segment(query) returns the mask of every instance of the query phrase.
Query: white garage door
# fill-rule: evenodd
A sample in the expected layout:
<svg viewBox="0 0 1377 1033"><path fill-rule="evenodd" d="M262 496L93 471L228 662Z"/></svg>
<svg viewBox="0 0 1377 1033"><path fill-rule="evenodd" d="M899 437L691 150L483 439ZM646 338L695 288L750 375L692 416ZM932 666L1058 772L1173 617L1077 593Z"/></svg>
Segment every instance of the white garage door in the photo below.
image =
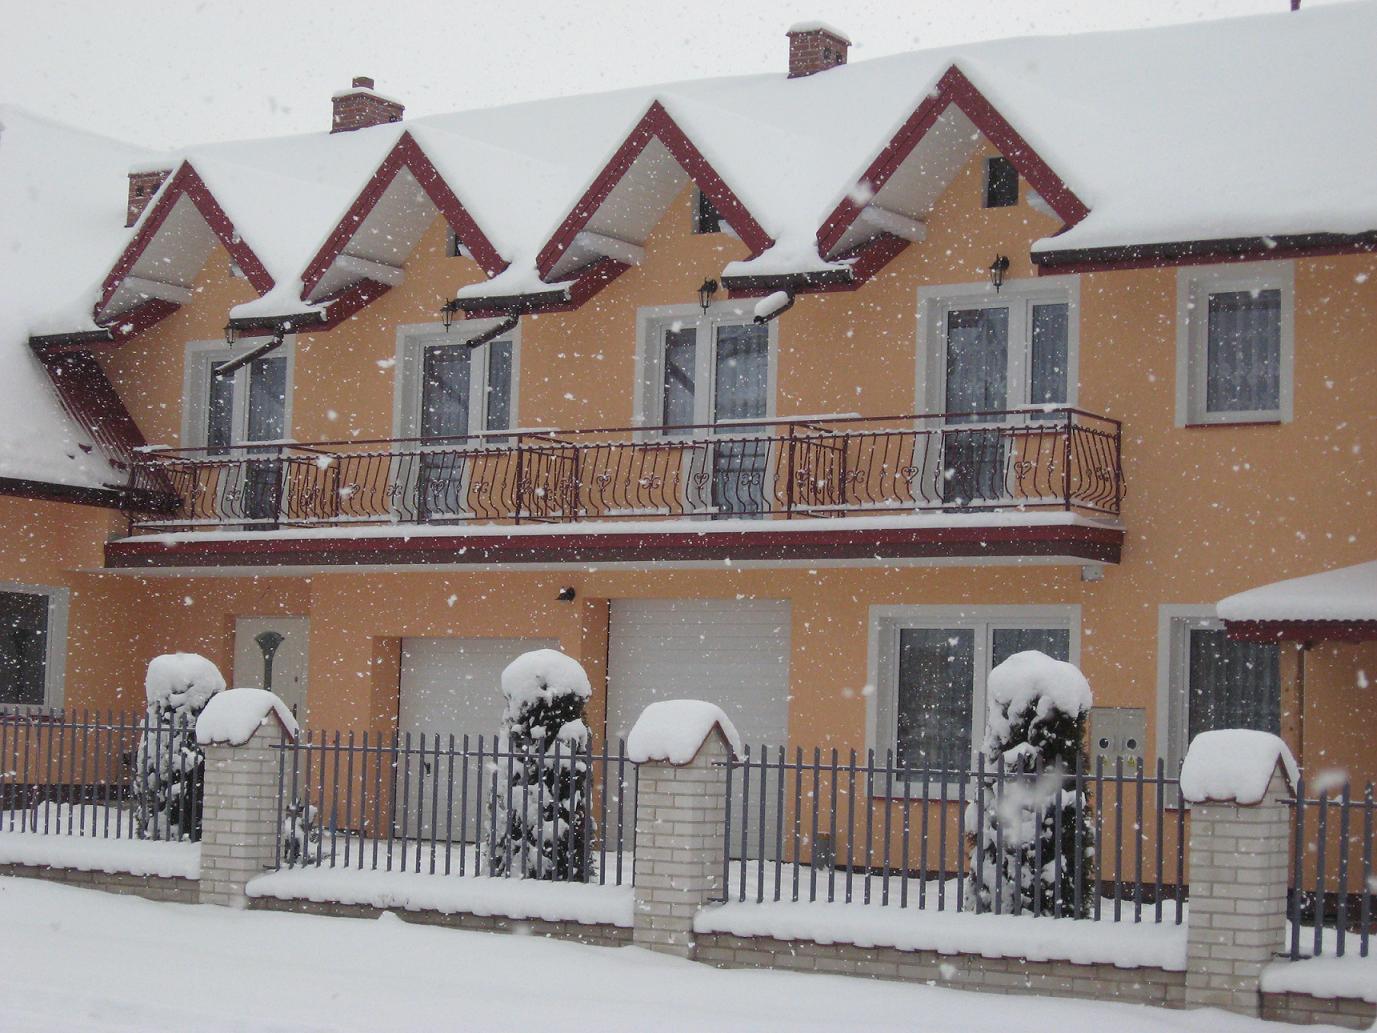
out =
<svg viewBox="0 0 1377 1033"><path fill-rule="evenodd" d="M456 760L452 795L447 795L448 765L443 759L449 735L454 733L457 751L468 734L471 754L477 752L479 735L483 736L485 749L490 749L494 735L499 731L504 704L500 683L501 672L511 661L529 650L559 647L556 640L503 638L406 638L402 640L399 719L399 732L413 734L413 748L420 748L419 736L424 735L427 749L433 746L435 734L441 734L441 769L434 772L431 760L413 758L412 779L424 787L408 826L425 838L430 832L430 813L445 811L443 800L452 800L452 813L447 821L438 815L437 834L443 837L447 829L455 840L472 839L480 832L479 808L488 806L489 790L481 788L476 756L470 756L466 777L463 764ZM463 785L468 784L468 801L463 800Z"/></svg>
<svg viewBox="0 0 1377 1033"><path fill-rule="evenodd" d="M556 640L501 638L404 638L402 642L399 727L402 733L448 734L490 737L499 730L504 704L500 683L501 671L513 660L528 650L559 647Z"/></svg>
<svg viewBox="0 0 1377 1033"><path fill-rule="evenodd" d="M609 651L608 739L626 736L644 707L658 699L695 698L717 703L731 718L746 743L782 746L787 740L790 637L790 608L787 600L678 600L616 600L612 602Z"/></svg>

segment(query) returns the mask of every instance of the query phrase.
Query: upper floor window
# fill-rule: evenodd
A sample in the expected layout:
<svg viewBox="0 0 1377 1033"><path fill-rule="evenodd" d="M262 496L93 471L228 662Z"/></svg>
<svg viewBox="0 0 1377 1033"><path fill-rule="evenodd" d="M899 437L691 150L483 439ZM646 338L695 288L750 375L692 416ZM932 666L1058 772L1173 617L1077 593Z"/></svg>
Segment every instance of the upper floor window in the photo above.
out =
<svg viewBox="0 0 1377 1033"><path fill-rule="evenodd" d="M1292 400L1294 268L1289 262L1182 269L1178 275L1178 345L1177 424L1286 421L1291 418Z"/></svg>
<svg viewBox="0 0 1377 1033"><path fill-rule="evenodd" d="M983 208L993 208L1017 206L1019 198L1019 175L1013 163L1003 156L992 156L985 160Z"/></svg>
<svg viewBox="0 0 1377 1033"><path fill-rule="evenodd" d="M509 429L513 426L516 334L471 349L460 334L424 330L402 336L400 381L403 393L398 422L398 436L406 438L455 439Z"/></svg>
<svg viewBox="0 0 1377 1033"><path fill-rule="evenodd" d="M709 197L696 187L693 192L692 223L692 233L700 234L732 233L731 228L718 212Z"/></svg>
<svg viewBox="0 0 1377 1033"><path fill-rule="evenodd" d="M17 585L0 585L0 705L39 706L60 705L65 649L66 589L40 589Z"/></svg>
<svg viewBox="0 0 1377 1033"><path fill-rule="evenodd" d="M872 619L878 652L874 658L878 692L873 709L873 741L880 750L894 749L896 763L905 767L951 771L967 769L985 734L986 684L989 672L1014 653L1034 649L1060 660L1075 660L1077 616L1073 607L973 607L948 610L917 606L876 608Z"/></svg>
<svg viewBox="0 0 1377 1033"><path fill-rule="evenodd" d="M230 349L218 342L191 344L188 351L186 396L182 442L189 447L203 446L215 453L221 453L235 446L261 442L279 442L287 436L289 415L291 340L274 352L261 357L227 375L221 373L221 367L235 356L256 345L252 340Z"/></svg>
<svg viewBox="0 0 1377 1033"><path fill-rule="evenodd" d="M1166 655L1166 681L1159 689L1167 698L1159 698L1159 708L1166 716L1165 754L1172 771L1180 763L1190 742L1201 732L1231 728L1253 729L1279 734L1281 707L1280 645L1230 640L1222 623L1202 610L1192 614L1189 608L1164 607L1163 624L1164 641L1158 644Z"/></svg>

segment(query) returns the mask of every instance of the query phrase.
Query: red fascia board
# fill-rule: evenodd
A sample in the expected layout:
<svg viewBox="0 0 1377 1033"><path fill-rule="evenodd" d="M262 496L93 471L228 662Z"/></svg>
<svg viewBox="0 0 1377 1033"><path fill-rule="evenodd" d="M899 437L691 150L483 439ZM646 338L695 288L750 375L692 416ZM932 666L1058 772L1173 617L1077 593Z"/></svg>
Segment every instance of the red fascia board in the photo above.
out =
<svg viewBox="0 0 1377 1033"><path fill-rule="evenodd" d="M910 242L888 233L881 233L841 258L852 262L847 269L827 270L809 274L785 274L766 276L723 277L731 298L764 296L779 290L788 290L797 294L810 293L827 293L856 290L872 278L907 248Z"/></svg>
<svg viewBox="0 0 1377 1033"><path fill-rule="evenodd" d="M774 242L739 198L678 125L659 101L654 101L536 257L536 268L542 278L547 276L579 232L583 230L652 139L658 139L741 238L754 257L772 246Z"/></svg>
<svg viewBox="0 0 1377 1033"><path fill-rule="evenodd" d="M139 229L103 283L102 294L96 306L97 316L108 305L119 286L130 273L141 256L156 239L164 223L181 197L186 195L260 296L272 289L274 281L250 246L237 233L233 223L190 163L185 160L163 188L157 200L146 214Z"/></svg>
<svg viewBox="0 0 1377 1033"><path fill-rule="evenodd" d="M1269 642L1285 641L1308 642L1330 641L1357 643L1367 641L1377 641L1377 620L1278 620L1226 621L1225 627L1228 637L1235 641Z"/></svg>
<svg viewBox="0 0 1377 1033"><path fill-rule="evenodd" d="M933 92L925 98L881 151L858 181L877 194L950 105L955 104L1014 166L1063 221L1064 228L1077 224L1090 210L958 68L953 64L942 76ZM859 215L866 202L858 202L848 194L827 218L817 233L819 254L827 255Z"/></svg>
<svg viewBox="0 0 1377 1033"><path fill-rule="evenodd" d="M32 336L29 340L31 348L39 355L58 355L71 352L104 351L113 350L178 310L177 304L159 299L150 299L123 315L109 327L96 331L86 331Z"/></svg>
<svg viewBox="0 0 1377 1033"><path fill-rule="evenodd" d="M253 538L167 544L133 538L106 543L106 566L112 568L323 565L487 564L715 561L722 559L775 561L820 559L991 558L1067 556L1092 562L1118 563L1125 533L1118 529L1071 524L1023 527L881 528L838 531L794 529L716 533L636 531L590 534L549 533L360 538Z"/></svg>
<svg viewBox="0 0 1377 1033"><path fill-rule="evenodd" d="M0 477L0 496L23 498L43 502L56 502L112 509L126 509L130 503L126 489L85 487L18 478Z"/></svg>
<svg viewBox="0 0 1377 1033"><path fill-rule="evenodd" d="M604 257L584 267L564 292L553 291L526 295L465 299L463 307L468 319L508 317L514 315L539 314L574 311L632 267L617 260Z"/></svg>
<svg viewBox="0 0 1377 1033"><path fill-rule="evenodd" d="M302 298L306 300L333 263L343 252L368 215L372 212L402 168L408 169L458 237L488 276L493 278L508 265L408 130L400 138L375 172L304 272Z"/></svg>
<svg viewBox="0 0 1377 1033"><path fill-rule="evenodd" d="M1042 275L1243 262L1367 253L1377 252L1377 231L1353 235L1324 233L1187 241L1145 245L1129 245L1056 251L1034 252L1031 258Z"/></svg>

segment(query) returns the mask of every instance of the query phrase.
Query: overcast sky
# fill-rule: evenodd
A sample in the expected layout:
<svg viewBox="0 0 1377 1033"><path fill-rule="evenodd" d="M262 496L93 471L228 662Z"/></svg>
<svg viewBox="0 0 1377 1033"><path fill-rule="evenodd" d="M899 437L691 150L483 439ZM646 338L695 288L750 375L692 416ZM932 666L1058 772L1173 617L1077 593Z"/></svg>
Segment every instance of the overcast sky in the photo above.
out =
<svg viewBox="0 0 1377 1033"><path fill-rule="evenodd" d="M160 149L203 141L328 129L331 95L360 73L375 77L379 90L405 102L409 116L701 76L783 70L786 58L785 30L794 20L822 18L849 33L852 62L923 47L1016 35L1059 33L1183 22L1288 9L1288 0L697 0L683 4L648 0L328 0L38 0L0 0L8 12L0 38L0 99L68 123Z"/></svg>

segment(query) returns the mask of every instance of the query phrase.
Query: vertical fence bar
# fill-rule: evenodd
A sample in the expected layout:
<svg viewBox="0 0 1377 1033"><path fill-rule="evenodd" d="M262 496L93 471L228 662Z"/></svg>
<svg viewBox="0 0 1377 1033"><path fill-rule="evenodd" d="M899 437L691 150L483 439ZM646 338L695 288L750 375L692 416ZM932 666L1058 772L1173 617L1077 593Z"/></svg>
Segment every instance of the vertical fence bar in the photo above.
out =
<svg viewBox="0 0 1377 1033"><path fill-rule="evenodd" d="M88 765L90 746L90 708L83 708L82 715L80 756L81 760L78 786L80 803L79 818L79 834L85 836L87 812L89 808L87 804L89 770ZM71 817L69 812L69 833L72 825Z"/></svg>
<svg viewBox="0 0 1377 1033"><path fill-rule="evenodd" d="M466 861L469 847L468 826L469 779L470 759L470 743L469 736L466 732L462 737L461 746L462 767L461 776L460 824L459 876L466 874ZM481 843L481 836L475 841ZM481 799L481 789L478 797Z"/></svg>
<svg viewBox="0 0 1377 1033"><path fill-rule="evenodd" d="M927 893L929 845L929 816L931 767L925 763L922 774L921 827L921 854L918 878L919 882L919 909L923 910L926 906Z"/></svg>
<svg viewBox="0 0 1377 1033"><path fill-rule="evenodd" d="M1102 908L1103 846L1103 756L1099 754L1096 758L1094 777L1095 785L1093 817L1094 821L1094 856L1096 860L1096 877L1093 885L1092 902L1093 914L1096 921L1100 920Z"/></svg>
<svg viewBox="0 0 1377 1033"><path fill-rule="evenodd" d="M347 739L346 772L346 795L345 810L346 818L345 851L343 863L343 868L350 869L351 863L352 829L354 825L353 791L354 785L354 766L355 732L350 729ZM361 820L358 824L361 832L362 828ZM362 839L360 839L360 850L362 846Z"/></svg>
<svg viewBox="0 0 1377 1033"><path fill-rule="evenodd" d="M601 757L601 770L599 774L599 814L597 823L599 862L599 885L606 885L606 848L607 832L606 817L608 776L610 769L610 745L604 740Z"/></svg>
<svg viewBox="0 0 1377 1033"><path fill-rule="evenodd" d="M390 872L393 866L394 842L397 825L397 789L398 773L401 763L399 752L401 744L400 732L394 731L389 756L389 777L388 794L389 800L387 830L386 857L386 870Z"/></svg>
<svg viewBox="0 0 1377 1033"><path fill-rule="evenodd" d="M433 739L431 755L431 800L429 858L429 874L435 875L437 866L437 835L439 824L438 804L440 785L440 733L433 733Z"/></svg>
<svg viewBox="0 0 1377 1033"><path fill-rule="evenodd" d="M50 811L54 814L55 833L61 834L63 825L62 820L62 800L65 783L66 753L66 731L68 723L65 711L60 711L58 715L58 745L57 782L55 786L50 779L45 791L45 827L47 831L47 817ZM51 731L48 740L48 749L51 754L52 744Z"/></svg>
<svg viewBox="0 0 1377 1033"><path fill-rule="evenodd" d="M749 813L750 809L751 749L750 744L745 744L742 772L742 790L741 855L739 869L739 900L744 902L746 898L747 858L749 851Z"/></svg>
<svg viewBox="0 0 1377 1033"><path fill-rule="evenodd" d="M1351 785L1346 780L1341 791L1340 812L1339 854L1337 865L1336 938L1336 956L1341 957L1345 954L1345 937L1347 920L1348 858L1350 839Z"/></svg>
<svg viewBox="0 0 1377 1033"><path fill-rule="evenodd" d="M730 887L731 875L730 871L731 861L732 807L735 757L729 756L726 762L726 776L724 820L724 844L722 860L722 902L729 901L731 896Z"/></svg>
<svg viewBox="0 0 1377 1033"><path fill-rule="evenodd" d="M484 804L485 798L483 785L484 773L484 750L485 742L484 735L480 734L477 741L475 810L475 838L474 875L480 875L487 867L482 862L484 847L483 824ZM461 875L463 872L463 861L461 856Z"/></svg>
<svg viewBox="0 0 1377 1033"><path fill-rule="evenodd" d="M786 764L785 746L777 747L778 768L776 780L776 816L773 900L777 902L781 899L784 807L784 787Z"/></svg>
<svg viewBox="0 0 1377 1033"><path fill-rule="evenodd" d="M1360 901L1360 956L1364 958L1368 957L1372 922L1372 902L1375 880L1373 864L1373 840L1374 786L1371 782L1366 787L1364 803L1362 860L1363 886Z"/></svg>
<svg viewBox="0 0 1377 1033"><path fill-rule="evenodd" d="M333 737L332 750L333 757L332 764L331 815L330 837L331 841L331 868L336 867L338 832L338 807L341 742L341 731L336 730Z"/></svg>
<svg viewBox="0 0 1377 1033"><path fill-rule="evenodd" d="M886 750L883 831L882 878L881 901L883 907L889 905L890 889L893 779L894 771L893 748Z"/></svg>
<svg viewBox="0 0 1377 1033"><path fill-rule="evenodd" d="M7 811L11 832L14 811L18 802L15 798L13 787L14 777L10 762L10 734L11 722L9 716L0 711L0 800L5 804L4 811L0 811L0 832L4 829Z"/></svg>
<svg viewBox="0 0 1377 1033"><path fill-rule="evenodd" d="M1305 774L1302 770L1298 775L1295 791L1293 822L1293 869L1291 891L1291 911L1290 954L1291 960L1298 960L1300 956L1300 948L1299 944L1302 916L1303 876L1304 865L1305 783Z"/></svg>
<svg viewBox="0 0 1377 1033"><path fill-rule="evenodd" d="M815 746L813 752L812 775L812 790L810 832L809 901L817 901L817 875L818 869L817 842L819 831L819 809L821 793L820 784L820 766L821 756L820 747Z"/></svg>
<svg viewBox="0 0 1377 1033"><path fill-rule="evenodd" d="M1328 791L1327 787L1319 786L1317 794L1317 811L1316 828L1317 848L1314 901L1313 954L1318 957L1322 952L1322 937L1325 911L1324 888L1326 877L1326 864Z"/></svg>
<svg viewBox="0 0 1377 1033"><path fill-rule="evenodd" d="M847 826L847 867L845 879L845 903L851 903L853 894L855 824L855 796L857 769L856 750L852 748L849 754L847 799L848 803Z"/></svg>
<svg viewBox="0 0 1377 1033"><path fill-rule="evenodd" d="M1143 826L1144 792L1143 761L1139 756L1136 768L1135 791L1136 799L1135 820L1134 901L1134 923L1140 923L1142 916L1143 894Z"/></svg>
<svg viewBox="0 0 1377 1033"><path fill-rule="evenodd" d="M1114 922L1120 921L1122 901L1123 805L1123 756L1116 757L1115 780L1115 849L1114 872Z"/></svg>
<svg viewBox="0 0 1377 1033"><path fill-rule="evenodd" d="M1004 795L1007 790L1006 775L1006 763L1002 753L997 761L994 781L995 791L991 802L994 806L996 818L994 822L996 845L992 876L993 890L993 909L997 916L1003 912L1003 900L1006 877L1003 867L1005 854L1004 847L1004 822L997 820Z"/></svg>
<svg viewBox="0 0 1377 1033"><path fill-rule="evenodd" d="M292 744L291 755L292 762L290 808L289 813L294 815L292 828L293 842L289 851L288 867L299 866L302 860L301 854L304 853L304 846L300 846L296 837L302 832L304 817L300 810L300 800L298 794L298 786L301 770L300 765L301 761L300 754L304 739L299 739ZM282 828L283 823L279 821L279 827Z"/></svg>
<svg viewBox="0 0 1377 1033"><path fill-rule="evenodd" d="M768 783L768 746L761 744L759 753L760 775L758 810L759 814L757 875L757 902L764 902L764 880L766 860L767 793Z"/></svg>
<svg viewBox="0 0 1377 1033"><path fill-rule="evenodd" d="M401 763L402 792L400 837L400 870L406 872L408 865L410 806L412 734L409 730L404 736ZM394 816L394 826L396 821Z"/></svg>
<svg viewBox="0 0 1377 1033"><path fill-rule="evenodd" d="M506 823L501 831L503 841L504 875L510 879L512 870L513 858L512 828L513 788L515 769L515 745L508 739L504 744L504 754L506 758L506 776L504 790L504 796Z"/></svg>
<svg viewBox="0 0 1377 1033"><path fill-rule="evenodd" d="M908 907L908 888L910 861L911 811L911 772L906 768L900 771L903 795L901 829L900 908Z"/></svg>
<svg viewBox="0 0 1377 1033"><path fill-rule="evenodd" d="M282 839L283 835L283 801L285 786L285 774L286 752L288 748L295 749L295 743L288 743L285 739L278 749L278 775L276 809L275 834L274 869L280 869L282 865L283 849Z"/></svg>
<svg viewBox="0 0 1377 1033"><path fill-rule="evenodd" d="M801 847L803 754L801 746L796 746L794 769L794 808L792 830L792 879L791 902L798 902L800 887L800 857Z"/></svg>
<svg viewBox="0 0 1377 1033"><path fill-rule="evenodd" d="M615 862L616 868L616 874L615 885L622 885L623 873L624 841L624 820L626 783L625 774L626 753L624 739L619 738L617 764L618 775L617 814L617 846Z"/></svg>
<svg viewBox="0 0 1377 1033"><path fill-rule="evenodd" d="M445 851L444 874L448 876L451 872L451 862L453 851L453 798L455 747L455 733L450 733L448 739L446 789Z"/></svg>
<svg viewBox="0 0 1377 1033"><path fill-rule="evenodd" d="M34 733L34 723L30 718L23 721L24 733L24 745L22 771L22 781L27 788L32 786L34 772L30 766L31 758L31 743ZM34 786L27 794L20 817L20 832L29 831L36 831L36 828L29 830L29 822L35 818L30 805L37 791ZM131 825L131 839L133 834Z"/></svg>
<svg viewBox="0 0 1377 1033"><path fill-rule="evenodd" d="M1059 767L1056 778L1057 790L1053 796L1052 808L1053 822L1053 891L1051 897L1051 913L1054 920L1064 916L1066 905L1063 880L1064 872L1063 841L1064 828L1063 807L1062 801L1066 775Z"/></svg>
<svg viewBox="0 0 1377 1033"><path fill-rule="evenodd" d="M1175 899L1176 909L1175 924L1180 925L1184 920L1184 910L1186 895L1185 875L1186 859L1186 842L1185 823L1186 819L1184 794L1180 785L1179 770L1175 782L1178 796L1176 814L1177 834L1176 838L1177 846Z"/></svg>
<svg viewBox="0 0 1377 1033"><path fill-rule="evenodd" d="M969 776L969 761L966 768L957 772L958 780L958 803L956 817L956 908L958 912L964 910L966 873L966 859L962 834L967 803L967 796Z"/></svg>
<svg viewBox="0 0 1377 1033"><path fill-rule="evenodd" d="M325 787L329 736L323 728L319 734L317 750L319 754L318 771L317 805L314 822L316 831L316 866L320 868L323 864L323 850L325 837L322 826L325 820Z"/></svg>
<svg viewBox="0 0 1377 1033"><path fill-rule="evenodd" d="M863 900L865 904L871 903L871 875L873 868L873 816L875 804L874 795L874 748L867 748L865 798L865 846L864 861L865 871L863 893Z"/></svg>
<svg viewBox="0 0 1377 1033"><path fill-rule="evenodd" d="M1158 924L1162 923L1163 905L1163 886L1164 850L1163 845L1164 831L1165 760L1159 756L1156 763L1154 791L1155 825L1156 834L1154 880L1154 922Z"/></svg>
<svg viewBox="0 0 1377 1033"><path fill-rule="evenodd" d="M832 853L831 862L828 866L827 889L827 898L829 903L835 902L836 840L837 834L838 752L835 746L831 750L830 782L829 791L830 800L829 819L829 831Z"/></svg>

